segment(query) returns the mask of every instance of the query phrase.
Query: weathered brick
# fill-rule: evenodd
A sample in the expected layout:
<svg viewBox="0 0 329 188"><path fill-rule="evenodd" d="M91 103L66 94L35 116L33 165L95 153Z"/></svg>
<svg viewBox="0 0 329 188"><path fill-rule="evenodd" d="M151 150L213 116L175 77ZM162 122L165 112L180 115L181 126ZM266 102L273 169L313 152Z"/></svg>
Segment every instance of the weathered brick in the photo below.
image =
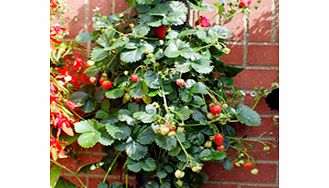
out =
<svg viewBox="0 0 329 188"><path fill-rule="evenodd" d="M238 88L243 89L253 89L256 87L258 87L271 88L271 84L274 82L277 82L278 78L278 70L263 70L251 69L247 69L238 74L234 79L235 80L235 84Z"/></svg>
<svg viewBox="0 0 329 188"><path fill-rule="evenodd" d="M231 53L227 55L223 55L221 58L221 59L225 64L242 65L243 63L243 56L244 50L243 45L239 45L235 44L236 45L227 45L227 47L231 49Z"/></svg>
<svg viewBox="0 0 329 188"><path fill-rule="evenodd" d="M265 143L271 147L271 148L269 152L264 152L263 149L263 144L262 144L258 142L249 142L247 143L251 143L255 146L253 147L255 148L248 150L248 154L249 154L255 158L255 160L279 160L279 142L277 141L266 141L272 143L272 144ZM274 145L274 146L272 145L273 143Z"/></svg>
<svg viewBox="0 0 329 188"><path fill-rule="evenodd" d="M258 9L257 10L253 9L252 8L252 13L249 20L249 41L260 41L267 42L271 41L272 29L272 0L262 0L260 5ZM256 2L253 2L254 6Z"/></svg>
<svg viewBox="0 0 329 188"><path fill-rule="evenodd" d="M238 188L238 185L236 184L231 184L215 183L207 183L203 185L202 184L201 188Z"/></svg>
<svg viewBox="0 0 329 188"><path fill-rule="evenodd" d="M92 18L94 13L93 11L97 6L100 10L100 14L110 15L111 14L111 10L112 4L111 6L110 0L90 0L89 10L88 25L88 30L91 31L93 30L92 23Z"/></svg>
<svg viewBox="0 0 329 188"><path fill-rule="evenodd" d="M231 32L232 36L229 40L230 41L243 41L244 25L244 16L241 14L238 15L234 17L228 22L223 25Z"/></svg>
<svg viewBox="0 0 329 188"><path fill-rule="evenodd" d="M261 114L278 114L278 111L274 110L271 110L268 106L265 100L265 98L262 98L259 102L255 108L255 112L256 111ZM245 99L244 103L249 106L252 106L254 102L254 97L250 96L252 95L247 94L245 98Z"/></svg>
<svg viewBox="0 0 329 188"><path fill-rule="evenodd" d="M238 135L242 136L247 135L252 137L256 137L259 136L265 132L267 133L262 136L265 137L278 137L279 133L279 126L275 124L274 123L273 118L262 118L262 124L259 126L255 127L247 126L243 124L238 123L234 124L235 129L236 127L237 133Z"/></svg>
<svg viewBox="0 0 329 188"><path fill-rule="evenodd" d="M82 187L81 184L74 176L70 175L64 175L63 178L69 181L74 184L78 187ZM83 177L79 177L84 184L85 185L87 185L87 178Z"/></svg>
<svg viewBox="0 0 329 188"><path fill-rule="evenodd" d="M246 186L242 185L241 188L278 188L278 186L257 186L259 185L255 186Z"/></svg>
<svg viewBox="0 0 329 188"><path fill-rule="evenodd" d="M97 188L97 185L102 182L103 178L99 177L88 177L88 188ZM123 178L122 177L121 181L119 177L108 177L107 179L108 183L118 182L121 183L125 183L125 179ZM136 183L134 177L129 177L128 183L130 184L128 185L135 185Z"/></svg>
<svg viewBox="0 0 329 188"><path fill-rule="evenodd" d="M259 169L259 173L258 175L254 175L250 174L250 171L243 168L242 167L238 168L234 168L233 170L229 171L225 170L222 165L217 163L209 162L204 168L204 172L208 174L209 178L209 181L224 181L245 182L249 182L270 183L274 183L276 179L277 167L277 165L273 164L258 164L257 167Z"/></svg>
<svg viewBox="0 0 329 188"><path fill-rule="evenodd" d="M249 45L248 48L248 64L253 65L265 65L278 66L279 64L279 46L275 45L271 46L267 45L259 46L261 45Z"/></svg>
<svg viewBox="0 0 329 188"><path fill-rule="evenodd" d="M129 4L125 1L120 0L114 1L116 0L111 0L111 4L115 3L115 13L118 13L123 11L129 7Z"/></svg>
<svg viewBox="0 0 329 188"><path fill-rule="evenodd" d="M68 19L68 22L69 38L73 38L78 34L84 31L85 13L85 1L83 0L66 0L66 2L69 8L65 15Z"/></svg>

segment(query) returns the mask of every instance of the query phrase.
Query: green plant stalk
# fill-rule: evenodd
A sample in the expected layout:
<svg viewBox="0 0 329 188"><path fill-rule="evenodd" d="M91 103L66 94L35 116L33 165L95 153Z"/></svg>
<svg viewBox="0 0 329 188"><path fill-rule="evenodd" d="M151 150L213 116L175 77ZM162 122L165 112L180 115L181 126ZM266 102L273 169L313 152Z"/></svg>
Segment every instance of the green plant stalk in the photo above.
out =
<svg viewBox="0 0 329 188"><path fill-rule="evenodd" d="M226 21L230 19L236 15L242 12L243 9L240 9L237 11L233 14L232 14L224 19L224 20L221 21L222 25L224 25Z"/></svg>
<svg viewBox="0 0 329 188"><path fill-rule="evenodd" d="M164 91L163 86L164 85L161 86L162 90L162 95L164 103L164 106L167 113L171 112L170 111L168 107L167 102Z"/></svg>
<svg viewBox="0 0 329 188"><path fill-rule="evenodd" d="M188 161L192 158L191 157L186 150L181 141L177 135L176 133L175 136L175 137L179 143Z"/></svg>
<svg viewBox="0 0 329 188"><path fill-rule="evenodd" d="M216 41L214 42L213 42L207 45L201 47L194 50L192 51L196 52L202 50L202 49L210 47L216 44L218 42Z"/></svg>
<svg viewBox="0 0 329 188"><path fill-rule="evenodd" d="M56 165L64 169L74 176L76 178L83 188L87 188L87 187L78 176L77 174L68 168L64 165L57 162L52 159L50 159L51 162Z"/></svg>
<svg viewBox="0 0 329 188"><path fill-rule="evenodd" d="M106 174L105 174L102 182L105 183L106 179L109 174L109 173L113 167L114 165L121 153L121 151L119 152L118 153L115 157L107 171Z"/></svg>

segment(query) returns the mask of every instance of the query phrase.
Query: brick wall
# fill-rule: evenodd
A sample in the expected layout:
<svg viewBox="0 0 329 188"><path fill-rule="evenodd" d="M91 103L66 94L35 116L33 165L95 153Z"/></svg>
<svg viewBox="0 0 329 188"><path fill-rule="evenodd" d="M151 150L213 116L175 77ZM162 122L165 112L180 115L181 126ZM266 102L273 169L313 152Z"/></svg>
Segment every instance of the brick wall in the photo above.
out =
<svg viewBox="0 0 329 188"><path fill-rule="evenodd" d="M248 19L240 15L234 18L231 22L226 24L234 36L229 43L232 51L233 52L222 59L227 63L245 67L247 69L239 74L235 79L237 86L247 91L260 86L270 88L272 82L278 81L279 33L279 4L278 0L262 0L261 4L257 10L253 10L252 16ZM265 154L262 150L261 146L257 145L253 153L256 158L260 172L258 176L253 176L247 171L241 168L236 168L229 172L223 170L222 165L214 163L207 163L205 170L209 176L208 183L202 187L209 188L273 188L278 187L278 173L279 147L274 148L269 154ZM82 31L91 31L91 24L92 10L97 6L101 9L101 13L105 13L109 14L122 11L127 7L127 3L123 0L66 0L70 8L68 12L70 35L72 38ZM241 136L246 134L255 137L265 131L273 133L265 135L265 139L272 142L278 146L278 126L272 117L278 112L269 110L263 99L255 109L261 113L263 125L257 128L251 128L245 129L242 125L238 132ZM73 170L77 170L79 166L99 161L105 154L101 152L101 148L99 145L94 148L87 150L76 147L78 151L78 160L74 159L59 160ZM81 175L83 181L91 188L97 187L97 183L101 181L104 173L100 170ZM214 12L194 12L190 15L195 19L200 15L204 15L211 18ZM119 171L109 177L109 180L119 181L125 177ZM78 184L73 177L64 172L67 178ZM247 104L252 103L252 96L247 96ZM129 181L134 184L133 176ZM210 3L215 0L206 0Z"/></svg>

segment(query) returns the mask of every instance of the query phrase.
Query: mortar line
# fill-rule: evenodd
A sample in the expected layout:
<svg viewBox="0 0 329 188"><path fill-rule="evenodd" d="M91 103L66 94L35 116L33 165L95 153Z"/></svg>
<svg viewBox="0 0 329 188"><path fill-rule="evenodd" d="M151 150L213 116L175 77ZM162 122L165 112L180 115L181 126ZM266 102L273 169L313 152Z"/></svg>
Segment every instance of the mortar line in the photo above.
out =
<svg viewBox="0 0 329 188"><path fill-rule="evenodd" d="M279 160L277 166L276 179L276 183L279 184Z"/></svg>
<svg viewBox="0 0 329 188"><path fill-rule="evenodd" d="M105 175L95 174L89 174L83 173L78 175L79 177L83 177L88 179L89 178L103 178L104 176ZM114 179L119 178L120 178L120 175L111 175L110 177ZM74 177L73 175L67 172L63 173L65 176ZM129 174L129 179L131 180L135 179L134 176L130 176ZM123 176L125 175L124 173Z"/></svg>
<svg viewBox="0 0 329 188"><path fill-rule="evenodd" d="M247 65L248 57L248 46L249 30L249 18L246 16L244 16L243 19L244 28L243 39L243 65L241 66L245 67Z"/></svg>
<svg viewBox="0 0 329 188"><path fill-rule="evenodd" d="M89 22L89 16L90 4L90 0L85 0L85 6L84 13L85 11L84 25L84 30L87 32L89 32L88 24ZM87 46L87 57L89 57L91 45L91 43L92 42L88 41Z"/></svg>
<svg viewBox="0 0 329 188"><path fill-rule="evenodd" d="M273 161L269 160L256 160L256 163L259 164L273 164L278 165L278 160L271 160Z"/></svg>
<svg viewBox="0 0 329 188"><path fill-rule="evenodd" d="M269 45L267 46L276 46L280 44L277 42L271 43L273 42L248 42L248 45L254 45L265 46ZM243 45L243 42L239 41L227 41L227 44L238 45Z"/></svg>
<svg viewBox="0 0 329 188"><path fill-rule="evenodd" d="M273 183L268 183L264 182L266 183L247 182L233 181L208 181L205 183L214 184L236 184L242 186L240 185L245 186L278 186L277 184Z"/></svg>
<svg viewBox="0 0 329 188"><path fill-rule="evenodd" d="M278 0L273 0L272 3L272 31L271 35L272 39L272 43L275 43L275 38L276 30L275 25L276 27L276 15L277 17L276 2Z"/></svg>
<svg viewBox="0 0 329 188"><path fill-rule="evenodd" d="M111 12L110 10L111 14L115 14L116 2L116 0L110 0L110 5L112 5L111 8Z"/></svg>

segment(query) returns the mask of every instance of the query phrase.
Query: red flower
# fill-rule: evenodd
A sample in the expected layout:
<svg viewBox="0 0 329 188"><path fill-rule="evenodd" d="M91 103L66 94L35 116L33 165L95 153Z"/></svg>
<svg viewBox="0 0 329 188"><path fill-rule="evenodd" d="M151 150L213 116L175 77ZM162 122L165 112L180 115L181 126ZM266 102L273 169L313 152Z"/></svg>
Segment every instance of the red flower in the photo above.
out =
<svg viewBox="0 0 329 188"><path fill-rule="evenodd" d="M66 153L63 148L69 143L60 141L57 139L51 136L50 139L50 149L51 155L54 161L55 159L55 161L59 158L65 158L67 157Z"/></svg>
<svg viewBox="0 0 329 188"><path fill-rule="evenodd" d="M202 27L210 27L211 23L210 25L210 21L207 17L201 16L200 19L195 22L195 25L200 25Z"/></svg>
<svg viewBox="0 0 329 188"><path fill-rule="evenodd" d="M59 136L61 132L62 129L66 134L70 136L74 136L73 128L71 126L74 122L74 121L69 119L69 118L65 116L60 112L51 112L51 125L52 123L54 127L58 129L57 132L57 136Z"/></svg>
<svg viewBox="0 0 329 188"><path fill-rule="evenodd" d="M58 6L56 2L54 0L50 0L50 8L54 8L53 9L57 7Z"/></svg>
<svg viewBox="0 0 329 188"><path fill-rule="evenodd" d="M67 100L66 103L67 107L72 110L76 108L77 107L76 104L69 100Z"/></svg>
<svg viewBox="0 0 329 188"><path fill-rule="evenodd" d="M253 0L239 0L239 8L242 8L246 6L250 6L252 1Z"/></svg>

